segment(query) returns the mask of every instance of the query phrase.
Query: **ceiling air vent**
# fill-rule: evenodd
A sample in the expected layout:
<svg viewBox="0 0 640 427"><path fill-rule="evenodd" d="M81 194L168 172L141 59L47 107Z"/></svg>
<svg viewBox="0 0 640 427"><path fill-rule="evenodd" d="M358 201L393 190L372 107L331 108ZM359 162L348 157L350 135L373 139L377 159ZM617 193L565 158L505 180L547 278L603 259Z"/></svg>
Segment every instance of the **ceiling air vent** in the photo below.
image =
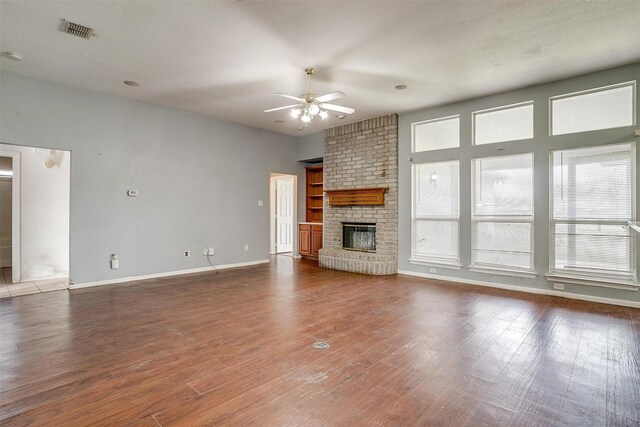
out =
<svg viewBox="0 0 640 427"><path fill-rule="evenodd" d="M86 39L90 39L94 33L94 29L75 23L62 19L60 27L60 31L76 36Z"/></svg>

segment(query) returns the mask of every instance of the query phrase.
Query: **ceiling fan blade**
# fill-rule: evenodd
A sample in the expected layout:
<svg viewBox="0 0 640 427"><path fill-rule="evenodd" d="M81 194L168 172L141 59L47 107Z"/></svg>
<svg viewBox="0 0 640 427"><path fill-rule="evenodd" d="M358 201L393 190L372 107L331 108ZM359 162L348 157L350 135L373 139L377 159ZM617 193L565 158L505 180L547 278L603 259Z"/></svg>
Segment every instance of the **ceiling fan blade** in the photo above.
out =
<svg viewBox="0 0 640 427"><path fill-rule="evenodd" d="M321 105L320 103L320 107L327 110L335 111L347 114L351 114L355 112L355 109L347 107L338 106L338 105L322 103Z"/></svg>
<svg viewBox="0 0 640 427"><path fill-rule="evenodd" d="M320 96L316 98L316 101L321 103L330 101L344 97L346 97L344 93L340 91L336 91Z"/></svg>
<svg viewBox="0 0 640 427"><path fill-rule="evenodd" d="M276 95L291 99L301 102L304 102L305 100L299 97L286 94L282 93L276 93Z"/></svg>
<svg viewBox="0 0 640 427"><path fill-rule="evenodd" d="M301 104L294 104L292 105L291 105L280 107L264 110L265 113L292 108L299 107L303 105Z"/></svg>

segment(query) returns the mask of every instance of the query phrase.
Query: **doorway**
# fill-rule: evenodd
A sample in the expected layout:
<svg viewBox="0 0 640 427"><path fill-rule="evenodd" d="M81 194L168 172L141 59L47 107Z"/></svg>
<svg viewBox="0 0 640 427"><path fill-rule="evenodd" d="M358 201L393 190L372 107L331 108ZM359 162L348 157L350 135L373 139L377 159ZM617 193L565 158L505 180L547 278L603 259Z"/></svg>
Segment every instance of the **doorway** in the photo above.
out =
<svg viewBox="0 0 640 427"><path fill-rule="evenodd" d="M0 144L0 249L0 259L2 271L2 296L15 296L61 289L65 289L68 283L69 267L70 164L72 154L68 151L4 144Z"/></svg>
<svg viewBox="0 0 640 427"><path fill-rule="evenodd" d="M293 254L295 237L294 229L297 197L296 196L296 178L294 175L272 174L270 179L271 197L271 247L270 252L273 254Z"/></svg>
<svg viewBox="0 0 640 427"><path fill-rule="evenodd" d="M14 229L13 224L14 190L14 163L19 167L19 152L11 155L4 155L0 156L0 270L0 281L12 281L11 273L6 275L10 277L5 277L5 273L10 273L12 265L20 260L13 260L12 247L12 241L16 240L13 234ZM15 230L19 232L19 224L16 224ZM19 189L18 187L14 193L19 194ZM15 184L20 185L17 180Z"/></svg>

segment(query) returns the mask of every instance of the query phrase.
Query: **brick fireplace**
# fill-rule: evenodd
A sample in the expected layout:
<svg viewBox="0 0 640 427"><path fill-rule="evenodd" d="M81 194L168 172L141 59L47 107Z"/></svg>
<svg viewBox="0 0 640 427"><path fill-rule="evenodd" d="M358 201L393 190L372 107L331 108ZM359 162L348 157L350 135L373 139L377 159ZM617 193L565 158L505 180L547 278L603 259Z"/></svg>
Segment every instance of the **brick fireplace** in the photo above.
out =
<svg viewBox="0 0 640 427"><path fill-rule="evenodd" d="M331 206L326 196L324 208L324 238L323 247L319 253L319 262L321 267L367 274L386 275L397 273L398 202L398 138L397 115L392 114L334 128L325 131L324 184L325 190L358 190L372 188L386 188L383 205L361 205ZM373 227L375 231L374 246L358 243L349 242L344 246L345 225L354 227L356 240L366 242L364 233Z"/></svg>

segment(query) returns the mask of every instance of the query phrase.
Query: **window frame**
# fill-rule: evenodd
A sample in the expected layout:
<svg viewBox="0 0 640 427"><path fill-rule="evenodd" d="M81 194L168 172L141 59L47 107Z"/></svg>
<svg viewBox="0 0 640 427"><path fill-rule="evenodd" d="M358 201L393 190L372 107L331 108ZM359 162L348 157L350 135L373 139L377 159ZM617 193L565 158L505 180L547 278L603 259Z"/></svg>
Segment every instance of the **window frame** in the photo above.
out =
<svg viewBox="0 0 640 427"><path fill-rule="evenodd" d="M549 269L546 278L551 281L620 289L638 290L638 281L636 257L637 238L635 233L628 224L636 219L636 175L637 171L636 158L636 144L633 140L628 142L569 148L550 149L549 156ZM587 219L555 219L554 210L554 153L564 151L571 151L610 146L619 146L622 145L629 145L631 149L631 219L612 220L608 219L603 220ZM629 253L630 263L630 274L618 273L595 273L590 269L556 268L555 249L556 243L555 232L557 224L582 224L605 225L621 225L629 227L630 249Z"/></svg>
<svg viewBox="0 0 640 427"><path fill-rule="evenodd" d="M458 269L462 268L461 260L460 233L460 190L461 186L460 179L460 173L461 161L457 159L451 159L449 160L417 162L411 164L411 202L412 206L411 215L411 252L409 262L413 264L432 265L447 268ZM428 216L416 214L417 200L416 188L418 167L422 165L445 163L458 162L458 216L438 215ZM455 221L457 224L457 259L453 261L445 258L418 256L416 254L416 222L421 220L434 221Z"/></svg>
<svg viewBox="0 0 640 427"><path fill-rule="evenodd" d="M430 152L442 150L456 149L460 148L461 136L461 118L460 114L456 114L448 116L425 120L411 123L411 154ZM430 149L417 151L416 148L415 130L416 126L435 122L457 119L458 121L458 145L451 147Z"/></svg>
<svg viewBox="0 0 640 427"><path fill-rule="evenodd" d="M535 154L532 152L521 153L498 156L476 157L471 159L471 208L470 212L471 220L471 259L469 267L469 271L497 274L501 274L531 278L538 276L535 270L535 189ZM476 161L479 160L514 157L528 155L531 160L531 181L532 215L477 216L475 213L476 205ZM514 266L506 266L495 264L476 262L476 225L481 222L500 223L530 224L530 244L531 260L529 268L522 268Z"/></svg>
<svg viewBox="0 0 640 427"><path fill-rule="evenodd" d="M488 145L504 143L515 141L520 141L533 140L535 137L535 111L534 100L530 100L511 104L474 111L471 114L472 124L471 129L472 135L472 146L488 146ZM482 114L511 109L526 106L531 105L532 109L532 136L527 138L523 138L512 140L497 141L483 144L476 144L476 116Z"/></svg>
<svg viewBox="0 0 640 427"><path fill-rule="evenodd" d="M573 92L549 97L548 102L548 116L549 136L554 137L569 135L574 135L579 133L599 131L611 129L617 129L622 127L633 126L637 125L637 113L636 109L637 99L637 80L633 80L624 82ZM557 134L553 134L553 101L584 95L592 93L602 92L623 87L630 86L632 87L632 124L628 125L580 131Z"/></svg>

